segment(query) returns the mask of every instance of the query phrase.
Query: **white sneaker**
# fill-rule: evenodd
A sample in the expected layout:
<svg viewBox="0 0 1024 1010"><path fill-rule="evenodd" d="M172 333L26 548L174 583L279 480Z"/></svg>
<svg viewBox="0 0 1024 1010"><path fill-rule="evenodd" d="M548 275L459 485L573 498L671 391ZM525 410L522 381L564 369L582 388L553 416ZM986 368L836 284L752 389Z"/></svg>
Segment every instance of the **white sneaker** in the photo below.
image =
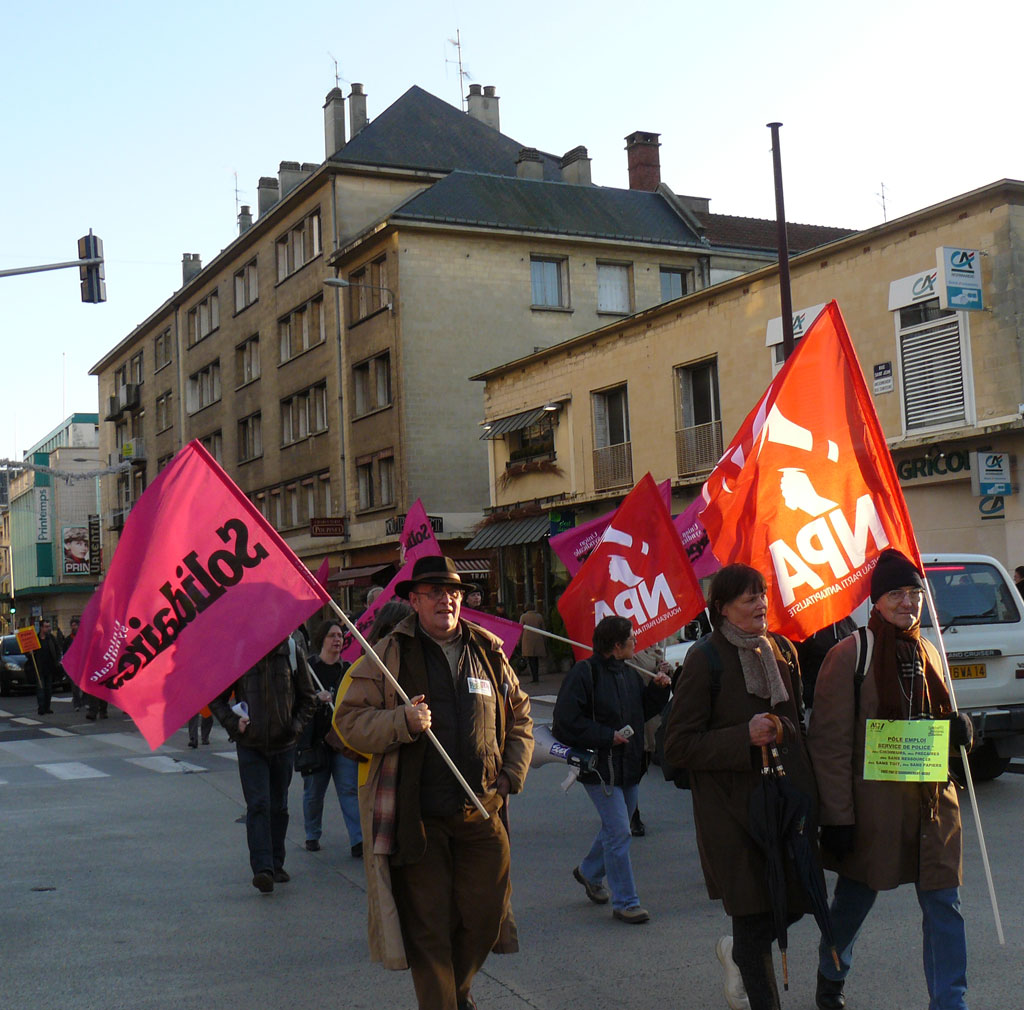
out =
<svg viewBox="0 0 1024 1010"><path fill-rule="evenodd" d="M720 938L716 945L716 954L725 971L725 978L724 991L727 1003L732 1010L750 1010L750 1004L740 972L732 957L733 938L730 934Z"/></svg>

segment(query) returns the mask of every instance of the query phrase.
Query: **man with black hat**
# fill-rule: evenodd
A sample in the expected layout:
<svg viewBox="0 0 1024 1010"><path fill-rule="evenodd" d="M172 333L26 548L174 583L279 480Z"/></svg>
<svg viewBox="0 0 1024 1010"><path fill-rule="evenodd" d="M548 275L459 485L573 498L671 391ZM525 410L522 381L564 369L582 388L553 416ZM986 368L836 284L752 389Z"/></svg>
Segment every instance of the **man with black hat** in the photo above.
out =
<svg viewBox="0 0 1024 1010"><path fill-rule="evenodd" d="M396 595L408 599L413 611L375 649L410 698L406 706L376 666L364 661L351 668L351 685L339 704L335 724L348 745L371 756L368 777L358 796L363 827L371 958L394 970L410 966L419 1006L425 1010L470 1010L476 1006L469 989L489 951L510 952L518 949L510 907L510 860L508 836L499 816L508 795L522 790L533 748L529 701L502 651L500 639L460 618L461 599L467 590L452 560L437 556L417 559L409 579L398 583ZM490 815L481 815L424 732L430 728Z"/></svg>
<svg viewBox="0 0 1024 1010"><path fill-rule="evenodd" d="M839 873L830 913L841 967L837 970L827 947L821 946L816 996L818 1010L841 1010L845 1005L844 982L851 965L854 943L879 891L913 882L923 915L924 967L932 1010L966 1010L966 940L959 895L962 872L961 820L955 787L951 781L916 782L864 780L865 727L868 720L949 719L951 749L970 748L974 734L968 715L954 712L936 649L919 632L925 585L921 571L900 552L889 549L881 554L871 577L872 608L867 628L847 637L828 653L819 673L807 741L820 795L821 842L824 866Z"/></svg>

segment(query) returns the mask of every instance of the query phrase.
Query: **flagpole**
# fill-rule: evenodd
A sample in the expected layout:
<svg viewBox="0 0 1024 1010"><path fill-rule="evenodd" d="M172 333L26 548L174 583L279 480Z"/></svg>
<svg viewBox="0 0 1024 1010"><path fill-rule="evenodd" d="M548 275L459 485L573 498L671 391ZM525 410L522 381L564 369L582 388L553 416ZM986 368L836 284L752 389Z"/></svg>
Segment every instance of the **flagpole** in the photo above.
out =
<svg viewBox="0 0 1024 1010"><path fill-rule="evenodd" d="M980 814L966 748L962 744L959 749L966 783L971 803L993 913L996 927L999 944L1005 946L1004 936ZM959 712L941 628L937 616L937 610L929 581L924 579L925 588L932 624L936 631L943 675L948 689L954 713Z"/></svg>
<svg viewBox="0 0 1024 1010"><path fill-rule="evenodd" d="M771 130L775 194L780 296L782 317L784 358L788 359L795 347L789 262L788 241L785 216L779 133L782 122L773 122L765 125Z"/></svg>
<svg viewBox="0 0 1024 1010"><path fill-rule="evenodd" d="M335 601L331 598L329 605L350 630L363 649L365 654L379 669L391 684L405 704L412 705L409 697L366 639L361 634L353 621L349 618ZM424 733L446 763L468 796L485 819L490 818L488 813L468 783L431 730L427 728Z"/></svg>
<svg viewBox="0 0 1024 1010"><path fill-rule="evenodd" d="M543 636L549 638L566 643L579 648L588 649L592 650L593 646L584 644L556 634L534 627L530 626L529 631ZM657 674L649 671L627 660L624 663L646 677L653 679Z"/></svg>

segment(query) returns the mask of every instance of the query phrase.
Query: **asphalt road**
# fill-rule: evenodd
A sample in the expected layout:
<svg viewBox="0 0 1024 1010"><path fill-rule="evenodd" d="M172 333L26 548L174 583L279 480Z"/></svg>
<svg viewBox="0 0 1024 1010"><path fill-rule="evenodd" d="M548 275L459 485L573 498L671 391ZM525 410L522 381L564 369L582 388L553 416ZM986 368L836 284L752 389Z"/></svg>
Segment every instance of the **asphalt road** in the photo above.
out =
<svg viewBox="0 0 1024 1010"><path fill-rule="evenodd" d="M414 1008L409 973L385 971L367 960L363 864L351 858L338 805L327 803L321 853L304 851L299 776L293 780L287 866L293 881L262 897L250 884L236 762L222 730L215 727L212 746L190 751L183 730L154 754L119 712L105 722L87 723L66 698L54 699L55 716L36 717L33 697L0 699L0 1006L6 1010L167 1010L171 1008ZM689 795L661 781L656 768L641 787L641 806L649 834L633 842L633 862L642 902L653 916L646 927L614 922L608 909L592 905L570 875L596 832L597 818L580 787L561 792L566 766L551 764L534 771L512 808L514 902L522 949L516 956L491 956L473 988L480 1010L603 1010L607 1008L726 1008L714 941L729 928L721 906L707 899L695 850ZM1001 907L1007 946L998 946L972 815L965 810L965 884L962 895L970 946L970 1007L1006 1010L1023 1005L1024 922L1019 853L1024 799L1024 775L1007 774L977 790ZM927 1007L920 951L920 916L912 887L882 894L863 934L847 989L849 1009ZM790 930L790 986L782 1006L812 1009L817 935L813 921L804 920ZM544 722L551 707L537 697L534 716Z"/></svg>

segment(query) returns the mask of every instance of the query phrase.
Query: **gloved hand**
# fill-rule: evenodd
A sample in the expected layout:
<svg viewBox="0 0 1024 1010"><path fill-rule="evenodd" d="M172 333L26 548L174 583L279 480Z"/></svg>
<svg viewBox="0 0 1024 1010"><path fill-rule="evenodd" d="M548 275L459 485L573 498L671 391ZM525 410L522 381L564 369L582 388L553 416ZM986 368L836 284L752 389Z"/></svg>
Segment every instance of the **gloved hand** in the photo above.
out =
<svg viewBox="0 0 1024 1010"><path fill-rule="evenodd" d="M820 841L821 847L827 850L838 859L842 860L854 850L854 837L855 829L854 825L828 825L821 828Z"/></svg>
<svg viewBox="0 0 1024 1010"><path fill-rule="evenodd" d="M974 735L973 722L965 712L956 712L949 717L950 725L950 740L951 748L957 752L962 745L968 753L973 749Z"/></svg>

